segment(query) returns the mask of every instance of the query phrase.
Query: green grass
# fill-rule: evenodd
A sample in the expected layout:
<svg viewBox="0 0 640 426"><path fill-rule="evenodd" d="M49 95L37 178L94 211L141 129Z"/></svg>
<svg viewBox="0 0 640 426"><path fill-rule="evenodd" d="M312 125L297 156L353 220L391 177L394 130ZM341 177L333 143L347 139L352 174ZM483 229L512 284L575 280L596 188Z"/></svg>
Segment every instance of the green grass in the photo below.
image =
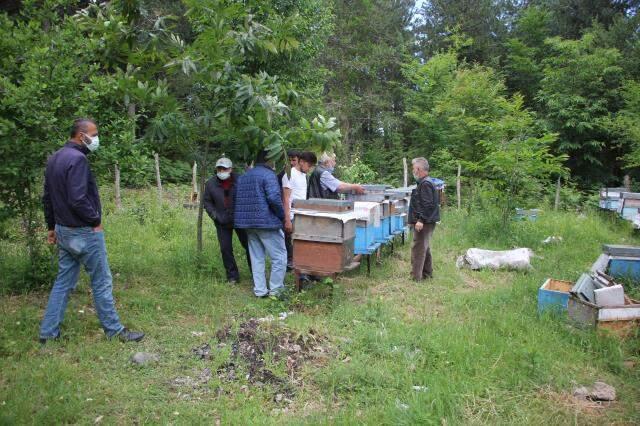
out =
<svg viewBox="0 0 640 426"><path fill-rule="evenodd" d="M637 424L640 420L640 345L637 338L625 341L570 327L562 318L537 315L537 290L546 277L574 280L596 260L602 243L640 244L623 223L593 213L581 218L573 213L543 212L538 221L513 223L505 230L491 214L468 216L448 209L433 241L435 279L420 285L409 281L409 245L397 246L394 254L386 249L382 265L373 265L370 278L361 269L338 279L334 284L321 284L284 302L253 298L241 248L236 247L243 280L237 288L226 285L211 222L206 218L204 265L198 269L195 254L195 212L183 209L178 201L157 207L154 193L126 193L124 210L117 213L107 204L105 226L118 310L127 327L144 330L148 337L139 345L105 340L92 308L86 275L71 299L63 327L64 341L41 348L37 342L38 325L47 299L47 292L2 297L0 304L0 424L93 423L99 416L105 424L157 423L254 424L298 423L373 424ZM250 368L245 359L235 359L236 380L227 380L216 372L229 362L239 327L249 319L275 315L283 311L295 312L287 320L261 323L257 339L265 344L264 365L294 391L290 402L276 401L274 396L283 391L279 383L256 384L245 377ZM500 249L526 246L536 251L532 272L457 271L455 257L471 246ZM619 401L603 409L576 404L569 396L576 383L589 385L600 379L616 387ZM279 357L276 337L287 335L302 339L307 354L292 374L284 357ZM214 373L209 383L183 387L172 384L177 377L197 377L207 367ZM155 352L161 355L160 362L138 368L128 360L137 351ZM190 350L208 341L212 347L211 360L197 359ZM563 243L546 246L540 242L549 235L563 236ZM13 242L0 242L1 252L19 254ZM231 329L228 340L217 338L215 333L226 325Z"/></svg>

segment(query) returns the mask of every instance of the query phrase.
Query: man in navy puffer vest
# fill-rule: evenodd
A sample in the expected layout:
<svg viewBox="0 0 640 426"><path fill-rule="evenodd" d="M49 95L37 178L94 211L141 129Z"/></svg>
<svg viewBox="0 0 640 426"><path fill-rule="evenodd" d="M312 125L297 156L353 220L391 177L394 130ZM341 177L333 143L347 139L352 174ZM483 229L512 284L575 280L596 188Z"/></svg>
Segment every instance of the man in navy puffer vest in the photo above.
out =
<svg viewBox="0 0 640 426"><path fill-rule="evenodd" d="M286 272L287 256L283 231L284 211L280 188L274 169L266 162L266 152L262 151L258 156L255 167L238 178L234 217L235 228L246 230L250 255L254 285L254 294L259 297L278 296L284 288L284 280ZM267 254L271 260L271 273L268 288L266 283L265 268Z"/></svg>

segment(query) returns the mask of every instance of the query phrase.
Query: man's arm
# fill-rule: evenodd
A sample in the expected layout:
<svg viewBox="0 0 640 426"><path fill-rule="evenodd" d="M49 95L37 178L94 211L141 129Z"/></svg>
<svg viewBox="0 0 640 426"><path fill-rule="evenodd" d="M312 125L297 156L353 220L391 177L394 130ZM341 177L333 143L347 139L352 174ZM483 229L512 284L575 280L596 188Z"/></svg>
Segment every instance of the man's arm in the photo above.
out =
<svg viewBox="0 0 640 426"><path fill-rule="evenodd" d="M273 212L280 220L284 221L285 216L284 213L284 209L279 185L277 179L278 178L274 174L268 176L263 183L263 187L265 191L266 197L268 203L270 208Z"/></svg>
<svg viewBox="0 0 640 426"><path fill-rule="evenodd" d="M52 232L55 228L55 220L52 202L51 199L49 186L48 181L45 174L44 190L42 199L44 211L44 215L48 230Z"/></svg>
<svg viewBox="0 0 640 426"><path fill-rule="evenodd" d="M51 200L50 191L46 175L45 173L44 191L42 199L44 211L44 214L47 226L48 231L47 240L48 244L57 244L57 239L55 231L55 220L52 202Z"/></svg>
<svg viewBox="0 0 640 426"><path fill-rule="evenodd" d="M292 231L292 225L290 217L290 203L289 201L292 196L292 191L291 182L285 173L282 178L282 198L284 210L284 226L286 232L291 233Z"/></svg>
<svg viewBox="0 0 640 426"><path fill-rule="evenodd" d="M343 182L336 178L328 171L324 171L321 176L321 185L328 189L332 192L338 192L343 193L347 192L354 191L358 194L362 194L365 192L361 185Z"/></svg>
<svg viewBox="0 0 640 426"><path fill-rule="evenodd" d="M91 204L87 196L89 177L89 167L87 157L81 157L71 165L67 173L67 187L68 201L72 209L77 216L92 227L98 227L101 223L99 214Z"/></svg>
<svg viewBox="0 0 640 426"><path fill-rule="evenodd" d="M209 190L209 186L210 185L206 184L204 190L203 201L203 205L205 210L210 218L215 221L216 220L215 205L212 197Z"/></svg>

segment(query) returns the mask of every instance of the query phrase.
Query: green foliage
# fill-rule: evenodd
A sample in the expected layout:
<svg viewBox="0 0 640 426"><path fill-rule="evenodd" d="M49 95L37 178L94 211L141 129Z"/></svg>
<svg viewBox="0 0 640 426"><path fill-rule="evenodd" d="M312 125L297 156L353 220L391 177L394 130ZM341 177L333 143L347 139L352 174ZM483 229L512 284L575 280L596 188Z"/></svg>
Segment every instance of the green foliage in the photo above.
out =
<svg viewBox="0 0 640 426"><path fill-rule="evenodd" d="M340 166L338 167L341 179L348 182L361 183L372 183L377 182L378 175L372 168L365 163L361 161L358 157L354 157L349 166Z"/></svg>
<svg viewBox="0 0 640 426"><path fill-rule="evenodd" d="M543 131L536 126L534 115L525 109L522 96L507 97L504 83L491 68L458 63L454 52L436 55L424 65L413 63L404 70L417 89L409 95L407 116L419 125L412 135L417 144L422 143L424 151L436 152L436 159L440 160L445 179L452 179L454 157L461 163L466 173L489 182L492 189L492 198L501 208L504 222L506 221L513 207L527 204L539 197L549 176L565 173L562 164L566 157L553 155L551 145L557 136Z"/></svg>
<svg viewBox="0 0 640 426"><path fill-rule="evenodd" d="M609 124L613 114L618 109L621 102L620 90L624 77L623 69L619 65L620 53L615 49L597 47L593 35L588 34L579 40L564 40L553 38L546 40L552 54L544 60L544 76L538 96L550 128L559 134L557 150L570 156L569 165L578 177L610 180L615 159L622 153L612 141L614 137Z"/></svg>

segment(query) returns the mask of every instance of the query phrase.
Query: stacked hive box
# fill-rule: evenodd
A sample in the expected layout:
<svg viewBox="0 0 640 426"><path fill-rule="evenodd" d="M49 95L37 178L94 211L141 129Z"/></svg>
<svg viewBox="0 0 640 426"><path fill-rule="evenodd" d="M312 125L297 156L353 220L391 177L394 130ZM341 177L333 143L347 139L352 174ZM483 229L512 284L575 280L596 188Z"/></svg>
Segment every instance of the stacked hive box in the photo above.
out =
<svg viewBox="0 0 640 426"><path fill-rule="evenodd" d="M355 254L367 255L373 253L381 245L376 240L376 230L381 227L381 205L376 202L360 202L354 202L354 209L358 217L356 223Z"/></svg>
<svg viewBox="0 0 640 426"><path fill-rule="evenodd" d="M294 201L295 227L293 237L293 262L296 269L300 271L331 274L342 272L352 266L355 244L356 215L353 211L354 205L352 201L317 199L299 200Z"/></svg>

